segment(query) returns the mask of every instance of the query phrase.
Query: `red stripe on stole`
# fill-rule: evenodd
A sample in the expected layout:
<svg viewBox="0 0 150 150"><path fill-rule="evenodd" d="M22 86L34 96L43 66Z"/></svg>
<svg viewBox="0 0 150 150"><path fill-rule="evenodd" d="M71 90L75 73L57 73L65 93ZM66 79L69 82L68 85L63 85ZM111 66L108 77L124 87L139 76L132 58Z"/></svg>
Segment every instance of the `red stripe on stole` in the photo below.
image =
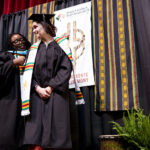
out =
<svg viewBox="0 0 150 150"><path fill-rule="evenodd" d="M38 47L36 46L31 46L30 50L31 49L34 48L34 49Z"/></svg>
<svg viewBox="0 0 150 150"><path fill-rule="evenodd" d="M63 37L56 39L57 44L60 40L70 37L68 36L63 36Z"/></svg>
<svg viewBox="0 0 150 150"><path fill-rule="evenodd" d="M75 95L78 97L82 97L82 94L80 93Z"/></svg>
<svg viewBox="0 0 150 150"><path fill-rule="evenodd" d="M23 104L22 107L29 106L29 102L28 104Z"/></svg>
<svg viewBox="0 0 150 150"><path fill-rule="evenodd" d="M28 65L24 68L26 69L30 67L33 67L33 63L32 65Z"/></svg>

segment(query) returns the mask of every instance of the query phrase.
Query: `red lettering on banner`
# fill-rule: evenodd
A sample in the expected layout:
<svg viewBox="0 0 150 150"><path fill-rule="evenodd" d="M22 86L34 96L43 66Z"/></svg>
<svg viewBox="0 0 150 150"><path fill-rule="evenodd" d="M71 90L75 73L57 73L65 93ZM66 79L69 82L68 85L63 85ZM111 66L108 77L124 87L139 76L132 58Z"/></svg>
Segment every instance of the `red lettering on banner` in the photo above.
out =
<svg viewBox="0 0 150 150"><path fill-rule="evenodd" d="M88 78L83 78L85 79L77 79L77 82L80 83L88 82Z"/></svg>

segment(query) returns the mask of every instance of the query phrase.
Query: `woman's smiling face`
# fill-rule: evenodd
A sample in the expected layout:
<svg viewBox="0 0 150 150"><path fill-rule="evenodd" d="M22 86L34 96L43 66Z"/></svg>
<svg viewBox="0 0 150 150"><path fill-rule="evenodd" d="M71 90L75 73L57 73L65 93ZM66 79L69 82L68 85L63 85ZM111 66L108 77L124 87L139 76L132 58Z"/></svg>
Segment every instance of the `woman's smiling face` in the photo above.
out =
<svg viewBox="0 0 150 150"><path fill-rule="evenodd" d="M11 42L15 50L25 50L26 48L26 42L24 38L20 35L18 34L14 34L11 38Z"/></svg>

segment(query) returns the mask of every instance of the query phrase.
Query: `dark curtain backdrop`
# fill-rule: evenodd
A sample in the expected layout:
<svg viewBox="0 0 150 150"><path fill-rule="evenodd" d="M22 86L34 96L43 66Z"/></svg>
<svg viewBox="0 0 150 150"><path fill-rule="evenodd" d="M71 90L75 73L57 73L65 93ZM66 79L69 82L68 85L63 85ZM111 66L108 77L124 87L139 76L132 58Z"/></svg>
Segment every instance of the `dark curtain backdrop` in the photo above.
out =
<svg viewBox="0 0 150 150"><path fill-rule="evenodd" d="M1 16L0 25L0 50L4 50L6 47L7 40L8 36L8 34L15 33L19 33L23 34L26 38L28 38L27 29L28 29L27 18L28 15L26 14L29 13L25 10L18 12L5 15L3 15Z"/></svg>
<svg viewBox="0 0 150 150"><path fill-rule="evenodd" d="M98 136L104 134L115 134L111 127L110 121L114 120L120 122L122 117L122 112L94 112L94 86L85 87L81 88L83 93L86 105L74 106L75 98L74 90L71 90L70 97L70 105L71 127L73 147L73 150L99 150L99 143ZM135 30L137 43L138 53L138 60L140 64L139 67L139 72L140 76L139 77L140 85L139 90L142 91L140 96L143 101L143 106L147 113L149 111L150 103L149 99L150 95L150 86L149 88L150 82L150 66L149 68L150 60L150 27L149 29L150 21L150 4L149 0L133 0L134 7L135 23ZM22 34L26 35L26 27L22 19L26 12L21 10L20 12L14 13L10 15L5 15L3 19L4 19L2 24L0 24L0 38L5 39L6 34L12 32L19 32L21 28L25 30L22 30ZM55 10L59 10L68 7L76 5L82 3L90 1L88 0L56 0L55 6ZM7 22L11 22L11 26L8 27ZM10 28L7 31L3 30L5 28ZM24 0L18 0L18 4ZM0 1L0 5L4 3L4 1ZM0 45L0 46L4 43L4 39ZM11 5L17 8L19 6Z"/></svg>
<svg viewBox="0 0 150 150"><path fill-rule="evenodd" d="M10 13L19 11L27 8L32 7L36 5L52 1L54 0L0 0L0 16L3 14L8 14Z"/></svg>

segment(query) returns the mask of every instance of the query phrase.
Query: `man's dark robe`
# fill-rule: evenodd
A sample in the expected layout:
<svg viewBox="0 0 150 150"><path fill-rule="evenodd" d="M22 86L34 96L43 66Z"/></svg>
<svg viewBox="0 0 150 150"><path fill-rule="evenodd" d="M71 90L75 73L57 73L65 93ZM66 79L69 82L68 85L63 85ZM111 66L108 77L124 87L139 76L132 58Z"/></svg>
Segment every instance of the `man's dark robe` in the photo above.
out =
<svg viewBox="0 0 150 150"><path fill-rule="evenodd" d="M47 49L45 43L40 43L37 53L33 72L32 85L31 95L30 102L31 115L27 118L25 128L25 135L24 144L34 144L39 145L46 148L71 148L72 146L71 142L70 127L69 104L69 96L68 85L69 79L71 74L72 66L71 62L68 57L55 41L52 42L47 45ZM45 100L41 99L34 89L36 84L44 88L51 85L54 89L49 99Z"/></svg>
<svg viewBox="0 0 150 150"><path fill-rule="evenodd" d="M20 82L19 71L18 67L13 67L13 61L14 57L11 53L5 52L0 52L0 147L5 145L10 146L15 146L19 145L21 141L24 128L23 118L21 118L21 106L20 87Z"/></svg>

